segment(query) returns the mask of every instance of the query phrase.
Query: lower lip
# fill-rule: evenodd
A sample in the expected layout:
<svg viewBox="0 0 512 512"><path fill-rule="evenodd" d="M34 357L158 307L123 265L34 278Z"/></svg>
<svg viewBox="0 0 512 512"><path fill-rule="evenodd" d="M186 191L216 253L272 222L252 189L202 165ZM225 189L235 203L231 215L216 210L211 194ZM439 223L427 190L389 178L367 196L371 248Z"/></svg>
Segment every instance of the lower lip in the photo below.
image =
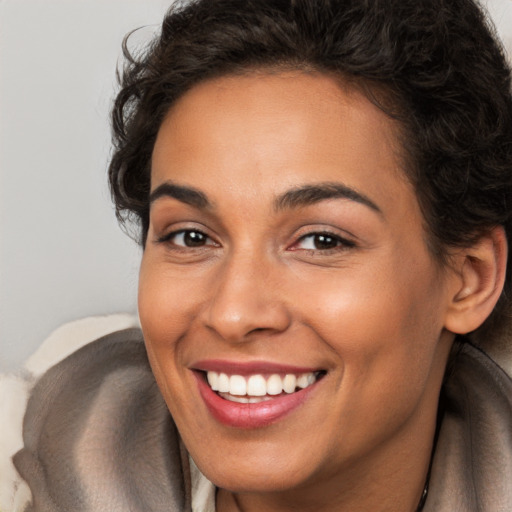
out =
<svg viewBox="0 0 512 512"><path fill-rule="evenodd" d="M266 427L278 421L303 405L317 385L318 381L304 389L290 394L282 395L272 399L256 403L242 403L234 402L221 398L216 392L212 391L210 387L205 380L202 373L198 372L194 372L197 380L200 394L206 405L213 417L221 423L225 425L237 428L250 429Z"/></svg>

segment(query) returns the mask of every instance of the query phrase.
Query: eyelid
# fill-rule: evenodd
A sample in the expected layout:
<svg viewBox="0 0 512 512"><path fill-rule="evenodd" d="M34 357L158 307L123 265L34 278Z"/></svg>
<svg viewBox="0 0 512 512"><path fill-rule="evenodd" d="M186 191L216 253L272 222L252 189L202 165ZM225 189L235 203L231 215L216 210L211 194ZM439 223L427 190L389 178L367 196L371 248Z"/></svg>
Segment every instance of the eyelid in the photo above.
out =
<svg viewBox="0 0 512 512"><path fill-rule="evenodd" d="M171 239L176 236L182 234L189 232L193 232L202 234L206 239L214 243L205 243L205 246L219 246L218 242L217 242L209 235L203 230L198 228L190 227L181 227L183 228L174 229L156 238L156 243L162 244L170 243ZM177 247L187 249L194 249L194 247L188 247L183 245L173 244Z"/></svg>
<svg viewBox="0 0 512 512"><path fill-rule="evenodd" d="M299 235L288 250L297 250L325 252L332 251L341 251L357 247L357 243L351 238L340 234L328 229L323 229L314 229ZM320 236L323 235L335 239L338 243L335 247L322 249L312 248L306 248L302 249L297 246L303 241L311 237Z"/></svg>

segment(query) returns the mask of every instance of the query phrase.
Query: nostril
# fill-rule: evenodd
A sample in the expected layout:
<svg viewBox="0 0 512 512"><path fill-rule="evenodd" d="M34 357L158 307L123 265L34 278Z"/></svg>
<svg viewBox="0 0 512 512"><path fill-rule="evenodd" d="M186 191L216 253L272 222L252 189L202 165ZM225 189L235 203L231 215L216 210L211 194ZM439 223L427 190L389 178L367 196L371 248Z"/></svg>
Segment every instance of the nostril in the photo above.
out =
<svg viewBox="0 0 512 512"><path fill-rule="evenodd" d="M259 328L256 328L250 331L248 334L254 333L263 332L269 329L262 327Z"/></svg>

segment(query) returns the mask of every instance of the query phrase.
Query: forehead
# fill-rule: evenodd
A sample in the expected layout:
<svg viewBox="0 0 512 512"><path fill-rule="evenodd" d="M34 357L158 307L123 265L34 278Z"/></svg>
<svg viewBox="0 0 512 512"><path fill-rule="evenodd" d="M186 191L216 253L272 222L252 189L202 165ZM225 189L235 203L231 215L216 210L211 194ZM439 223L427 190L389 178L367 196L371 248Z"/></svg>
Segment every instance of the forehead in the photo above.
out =
<svg viewBox="0 0 512 512"><path fill-rule="evenodd" d="M238 190L242 185L258 194L277 193L295 186L314 182L341 182L369 196L381 197L385 202L395 201L398 188L403 188L410 196L412 192L403 172L397 124L367 99L365 95L353 85L324 74L297 72L263 73L222 77L199 84L190 90L173 106L161 126L154 149L152 164L152 189L169 180L208 189L226 195L229 190Z"/></svg>

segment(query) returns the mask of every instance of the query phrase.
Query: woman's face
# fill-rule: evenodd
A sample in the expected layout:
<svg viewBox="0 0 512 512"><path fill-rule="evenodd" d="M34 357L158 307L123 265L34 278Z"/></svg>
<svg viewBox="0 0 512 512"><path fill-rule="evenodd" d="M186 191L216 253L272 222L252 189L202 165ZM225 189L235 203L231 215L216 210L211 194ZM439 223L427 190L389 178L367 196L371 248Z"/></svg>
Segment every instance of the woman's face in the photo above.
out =
<svg viewBox="0 0 512 512"><path fill-rule="evenodd" d="M362 480L379 471L390 472L394 461L407 465L419 453L430 454L439 388L453 335L442 329L451 292L449 274L434 262L426 246L423 222L415 194L403 174L395 124L356 90L323 75L296 73L224 77L197 85L176 103L161 126L153 153L150 227L140 273L139 313L149 356L156 379L189 452L205 475L222 488L251 492L306 488L344 473L347 481Z"/></svg>

